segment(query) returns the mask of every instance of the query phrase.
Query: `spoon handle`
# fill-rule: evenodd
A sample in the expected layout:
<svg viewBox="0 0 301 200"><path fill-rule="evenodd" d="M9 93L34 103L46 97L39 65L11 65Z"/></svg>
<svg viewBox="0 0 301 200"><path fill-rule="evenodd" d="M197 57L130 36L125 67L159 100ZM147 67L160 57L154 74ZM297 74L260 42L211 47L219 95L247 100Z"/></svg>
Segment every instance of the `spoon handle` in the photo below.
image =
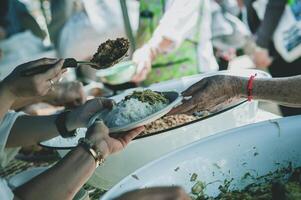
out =
<svg viewBox="0 0 301 200"><path fill-rule="evenodd" d="M30 76L46 72L48 70L52 67L54 66L52 65L43 65L41 66L28 69L22 71L21 74L23 76ZM77 66L77 61L73 58L68 58L64 60L63 67L61 68L76 68Z"/></svg>

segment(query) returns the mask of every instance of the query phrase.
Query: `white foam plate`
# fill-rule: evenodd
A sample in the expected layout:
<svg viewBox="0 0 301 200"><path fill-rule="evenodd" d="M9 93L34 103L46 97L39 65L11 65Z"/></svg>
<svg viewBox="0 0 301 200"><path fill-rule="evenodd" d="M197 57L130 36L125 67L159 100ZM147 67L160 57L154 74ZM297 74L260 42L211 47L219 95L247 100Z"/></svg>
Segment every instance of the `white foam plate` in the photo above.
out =
<svg viewBox="0 0 301 200"><path fill-rule="evenodd" d="M132 122L132 123L117 127L109 127L110 133L115 133L128 131L133 129L150 123L164 116L165 115L175 107L180 104L182 100L182 96L180 96L178 92L173 91L169 91L167 92L161 92L169 101L170 102L169 105L158 111L150 115L143 119L136 121ZM101 112L93 117L90 122L90 124L93 124L95 120L100 119L101 119L102 115L106 114L108 112Z"/></svg>

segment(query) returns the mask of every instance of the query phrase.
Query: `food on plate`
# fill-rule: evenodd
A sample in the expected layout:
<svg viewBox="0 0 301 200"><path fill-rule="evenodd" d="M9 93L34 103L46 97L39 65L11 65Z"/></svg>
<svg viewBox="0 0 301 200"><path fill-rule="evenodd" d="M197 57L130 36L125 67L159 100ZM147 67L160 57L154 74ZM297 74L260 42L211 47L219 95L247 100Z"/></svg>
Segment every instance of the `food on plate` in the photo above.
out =
<svg viewBox="0 0 301 200"><path fill-rule="evenodd" d="M91 58L91 62L98 64L101 67L109 67L117 63L119 60L121 58L126 54L129 48L129 42L127 39L123 38L118 38L115 40L108 40L100 45L98 48L97 52L94 54L92 60Z"/></svg>
<svg viewBox="0 0 301 200"><path fill-rule="evenodd" d="M205 194L206 183L199 181L195 183L191 190L192 199L197 200L272 200L276 199L287 200L297 200L301 199L301 169L300 167L293 169L289 166L288 168L281 169L274 172L258 178L254 179L255 182L247 186L241 190L230 190L228 189L230 185L231 181L226 181L224 185L219 187L221 193L216 197L210 197Z"/></svg>
<svg viewBox="0 0 301 200"><path fill-rule="evenodd" d="M111 111L106 115L105 115L103 119L107 126L111 128L112 127L120 127L140 120L145 118L150 115L164 108L169 104L169 100L162 94L148 89L149 90L137 91L133 92L132 94L127 96L121 101L115 105Z"/></svg>
<svg viewBox="0 0 301 200"><path fill-rule="evenodd" d="M165 116L149 124L145 125L145 131L141 134L144 135L168 129L179 126L185 124L186 124L195 120L199 118L196 117L191 115L181 114L177 114L175 115Z"/></svg>

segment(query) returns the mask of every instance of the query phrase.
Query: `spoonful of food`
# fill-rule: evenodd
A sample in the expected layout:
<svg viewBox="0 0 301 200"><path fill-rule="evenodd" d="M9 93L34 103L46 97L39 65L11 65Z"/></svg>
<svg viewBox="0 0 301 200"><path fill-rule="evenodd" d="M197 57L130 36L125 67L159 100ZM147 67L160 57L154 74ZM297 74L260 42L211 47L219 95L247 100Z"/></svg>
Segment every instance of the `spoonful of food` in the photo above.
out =
<svg viewBox="0 0 301 200"><path fill-rule="evenodd" d="M100 45L98 48L97 52L93 55L93 58L89 61L77 61L77 60L73 58L69 58L65 59L63 66L63 68L75 68L79 66L80 65L87 65L95 69L99 70L108 68L114 65L124 58L126 55L129 48L129 42L127 39L123 38L118 38L115 40L108 40ZM45 65L28 69L27 69L21 72L23 76L30 76L44 72L51 68L52 65Z"/></svg>

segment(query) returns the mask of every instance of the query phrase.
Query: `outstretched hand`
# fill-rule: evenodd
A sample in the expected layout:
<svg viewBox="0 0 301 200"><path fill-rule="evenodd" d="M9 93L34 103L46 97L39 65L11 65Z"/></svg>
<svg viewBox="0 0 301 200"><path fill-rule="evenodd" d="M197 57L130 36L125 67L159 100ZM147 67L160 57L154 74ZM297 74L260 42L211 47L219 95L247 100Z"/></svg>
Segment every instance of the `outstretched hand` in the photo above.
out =
<svg viewBox="0 0 301 200"><path fill-rule="evenodd" d="M62 75L67 69L62 69L64 60L60 59L61 60L55 59L43 58L41 59L22 64L15 68L12 73L7 76L2 82L4 86L12 97L16 99L20 97L30 97L43 96L47 94L54 86L60 79ZM31 76L23 76L21 72L24 70L41 66L43 65L52 65L52 67L46 71L46 72Z"/></svg>
<svg viewBox="0 0 301 200"><path fill-rule="evenodd" d="M239 97L240 89L242 88L242 84L237 77L231 76L219 75L210 77L206 77L190 87L185 91L182 94L185 99L183 101L181 105L173 109L169 114L191 114L195 112L203 111L208 110L206 111L211 111L221 104L225 103L229 101L233 100L233 98ZM188 97L192 97L187 100Z"/></svg>
<svg viewBox="0 0 301 200"><path fill-rule="evenodd" d="M141 133L144 129L144 127L140 127L130 131L126 133L120 134L120 136L112 138L109 134L109 130L103 122L104 121L97 121L87 130L86 137L86 138L93 142L96 146L102 153L102 155L104 158L125 148L128 144L133 139Z"/></svg>

